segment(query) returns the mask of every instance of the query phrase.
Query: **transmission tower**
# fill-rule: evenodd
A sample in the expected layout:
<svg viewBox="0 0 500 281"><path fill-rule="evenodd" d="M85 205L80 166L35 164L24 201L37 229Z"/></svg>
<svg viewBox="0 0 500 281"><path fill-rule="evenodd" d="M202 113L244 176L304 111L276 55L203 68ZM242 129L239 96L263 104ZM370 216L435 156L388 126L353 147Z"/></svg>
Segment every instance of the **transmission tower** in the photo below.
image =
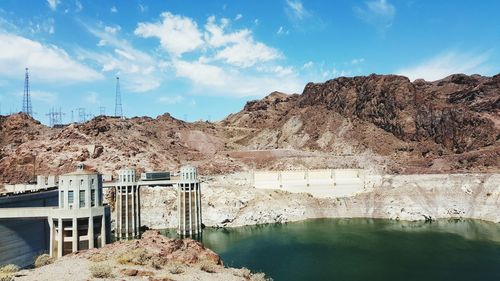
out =
<svg viewBox="0 0 500 281"><path fill-rule="evenodd" d="M105 116L106 115L105 110L106 108L104 106L100 106L99 109L100 114L99 115Z"/></svg>
<svg viewBox="0 0 500 281"><path fill-rule="evenodd" d="M87 114L85 111L85 108L77 108L79 119L79 123L83 123L87 121L88 119L88 118L92 117L92 114L90 113Z"/></svg>
<svg viewBox="0 0 500 281"><path fill-rule="evenodd" d="M33 116L31 100L30 93L29 77L28 68L26 68L25 78L24 89L23 99L22 112L32 117Z"/></svg>
<svg viewBox="0 0 500 281"><path fill-rule="evenodd" d="M116 77L116 88L115 107L115 117L119 117L122 118L123 116L122 108L121 95L120 90L119 77Z"/></svg>
<svg viewBox="0 0 500 281"><path fill-rule="evenodd" d="M51 127L57 127L62 125L62 116L65 114L63 113L62 112L60 107L58 111L53 108L45 115L49 117L49 123Z"/></svg>

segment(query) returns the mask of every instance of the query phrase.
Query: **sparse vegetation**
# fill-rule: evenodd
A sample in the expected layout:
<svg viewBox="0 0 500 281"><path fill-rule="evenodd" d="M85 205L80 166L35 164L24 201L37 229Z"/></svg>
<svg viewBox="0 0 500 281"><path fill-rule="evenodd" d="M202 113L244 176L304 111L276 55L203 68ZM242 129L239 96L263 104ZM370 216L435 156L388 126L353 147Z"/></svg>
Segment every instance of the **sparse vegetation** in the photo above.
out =
<svg viewBox="0 0 500 281"><path fill-rule="evenodd" d="M19 271L20 268L16 265L12 264L10 264L2 267L0 267L0 281L13 281L15 273Z"/></svg>
<svg viewBox="0 0 500 281"><path fill-rule="evenodd" d="M233 275L235 276L242 277L246 279L249 279L251 276L251 271L248 269L244 267L240 269L233 269Z"/></svg>
<svg viewBox="0 0 500 281"><path fill-rule="evenodd" d="M95 264L91 265L89 269L92 277L97 278L112 278L115 276L114 275L110 266L106 264L102 264L98 263L99 264Z"/></svg>
<svg viewBox="0 0 500 281"><path fill-rule="evenodd" d="M54 259L47 254L43 254L39 256L35 259L34 265L36 268L51 264L52 263L54 262Z"/></svg>
<svg viewBox="0 0 500 281"><path fill-rule="evenodd" d="M214 273L218 271L218 266L215 264L211 262L207 261L204 261L199 264L199 268L203 271L210 273Z"/></svg>
<svg viewBox="0 0 500 281"><path fill-rule="evenodd" d="M152 258L152 256L146 249L142 248L137 248L129 252L122 253L122 254L118 256L117 261L118 263L123 264L143 265L147 264L150 259Z"/></svg>
<svg viewBox="0 0 500 281"><path fill-rule="evenodd" d="M167 262L167 259L163 257L157 255L153 255L149 261L149 265L153 268L157 270L162 269Z"/></svg>
<svg viewBox="0 0 500 281"><path fill-rule="evenodd" d="M96 253L94 254L88 258L90 261L95 262L101 262L107 260L108 258L107 256L101 253Z"/></svg>
<svg viewBox="0 0 500 281"><path fill-rule="evenodd" d="M271 278L267 278L265 275L265 273L254 273L256 274L252 274L250 278L251 281L273 281L273 279Z"/></svg>
<svg viewBox="0 0 500 281"><path fill-rule="evenodd" d="M172 274L181 274L185 272L184 267L185 266L181 263L175 262L171 262L173 263L168 263L166 267L169 273L170 272Z"/></svg>

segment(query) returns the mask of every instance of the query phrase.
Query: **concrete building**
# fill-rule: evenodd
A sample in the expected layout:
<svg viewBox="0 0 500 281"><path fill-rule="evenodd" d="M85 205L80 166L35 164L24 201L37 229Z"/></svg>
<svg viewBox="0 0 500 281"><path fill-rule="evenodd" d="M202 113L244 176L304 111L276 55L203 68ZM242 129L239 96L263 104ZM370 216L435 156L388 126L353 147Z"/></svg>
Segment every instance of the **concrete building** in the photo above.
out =
<svg viewBox="0 0 500 281"><path fill-rule="evenodd" d="M94 172L84 170L83 164L80 164L75 172L62 175L59 178L59 184L58 197L59 205L57 209L52 209L48 218L50 230L50 245L49 247L50 255L54 257L61 257L66 254L80 250L101 247L107 243L106 209L103 205L102 180L101 175Z"/></svg>
<svg viewBox="0 0 500 281"><path fill-rule="evenodd" d="M191 166L182 166L180 172L180 179L177 185L178 195L178 213L179 217L178 234L182 236L191 236L201 234L202 226L201 197L201 187L200 182L197 178L197 171L195 167Z"/></svg>
<svg viewBox="0 0 500 281"><path fill-rule="evenodd" d="M136 180L135 170L131 169L118 170L118 180L116 184L115 203L116 218L115 235L117 239L121 239L138 238L140 235L140 199L139 186Z"/></svg>

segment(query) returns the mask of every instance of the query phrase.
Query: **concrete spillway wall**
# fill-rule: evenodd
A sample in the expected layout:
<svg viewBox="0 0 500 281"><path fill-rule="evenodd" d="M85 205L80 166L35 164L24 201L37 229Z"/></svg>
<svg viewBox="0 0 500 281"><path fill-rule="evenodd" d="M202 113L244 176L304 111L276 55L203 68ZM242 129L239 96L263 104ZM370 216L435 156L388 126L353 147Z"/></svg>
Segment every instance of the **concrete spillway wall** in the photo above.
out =
<svg viewBox="0 0 500 281"><path fill-rule="evenodd" d="M49 250L49 228L47 219L4 219L0 218L0 266L6 264L15 264L22 267L26 267L32 264L37 256ZM0 208L35 207L58 206L58 194L56 189L52 191L6 197L0 198Z"/></svg>
<svg viewBox="0 0 500 281"><path fill-rule="evenodd" d="M298 193L304 192L312 194L313 196L322 198L329 197L340 197L351 196L363 190L365 187L366 178L364 169L324 169L320 170L279 171L261 171L253 173L253 184L255 188L268 189L278 189Z"/></svg>

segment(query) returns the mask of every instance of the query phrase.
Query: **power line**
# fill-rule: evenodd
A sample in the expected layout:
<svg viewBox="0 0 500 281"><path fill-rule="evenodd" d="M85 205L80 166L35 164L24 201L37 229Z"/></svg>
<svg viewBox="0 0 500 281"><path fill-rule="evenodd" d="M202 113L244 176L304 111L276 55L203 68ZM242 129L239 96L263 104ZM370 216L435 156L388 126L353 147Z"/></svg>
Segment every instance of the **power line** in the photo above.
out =
<svg viewBox="0 0 500 281"><path fill-rule="evenodd" d="M122 118L123 116L122 108L121 95L120 88L119 77L116 77L116 86L115 105L115 117L119 117Z"/></svg>
<svg viewBox="0 0 500 281"><path fill-rule="evenodd" d="M32 117L33 116L31 100L30 93L29 77L28 68L26 68L24 88L23 101L22 112Z"/></svg>

